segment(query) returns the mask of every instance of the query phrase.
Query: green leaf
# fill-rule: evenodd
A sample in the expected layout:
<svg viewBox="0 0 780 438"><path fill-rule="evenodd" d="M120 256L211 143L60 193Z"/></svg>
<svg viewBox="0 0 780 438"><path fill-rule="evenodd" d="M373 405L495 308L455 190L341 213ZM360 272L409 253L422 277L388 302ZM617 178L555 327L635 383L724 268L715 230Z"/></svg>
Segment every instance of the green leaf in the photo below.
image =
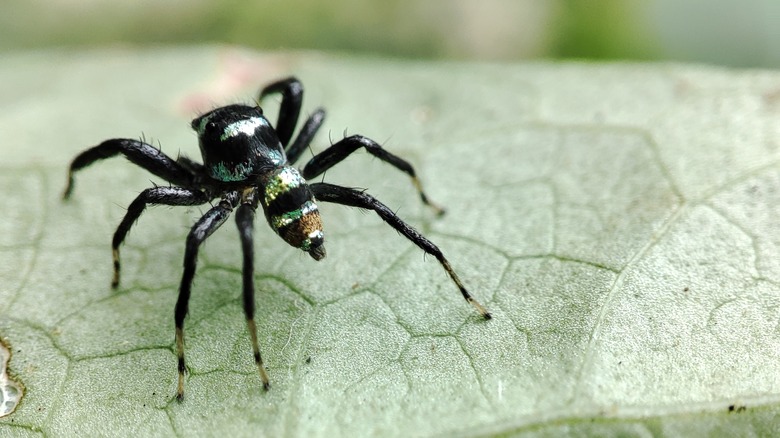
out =
<svg viewBox="0 0 780 438"><path fill-rule="evenodd" d="M363 60L310 54L264 55L225 48L8 53L0 64L3 211L0 224L0 334L11 350L10 375L27 390L16 412L0 420L0 435L415 435L618 436L773 435L780 412L780 146L780 73L680 65L551 63L499 65ZM240 298L240 251L235 225L229 220L203 247L186 326L188 374L184 403L177 403L173 315L187 230L205 208L152 208L140 219L123 248L123 279L118 291L111 290L110 238L126 207L139 191L159 181L121 158L100 162L78 174L72 200L60 202L67 166L74 154L107 138L144 136L171 155L200 156L188 122L201 111L232 101L251 102L260 85L293 72L306 84L305 113L325 105L329 118L312 148L317 152L346 130L370 136L414 164L431 198L449 209L441 220L422 206L406 176L361 152L327 173L326 181L368 189L440 246L469 289L493 312L494 320L481 321L437 264L373 215L333 205L322 205L329 257L318 263L283 242L258 219L256 268L259 340L273 384L264 393L252 359ZM274 121L278 99L263 103Z"/></svg>

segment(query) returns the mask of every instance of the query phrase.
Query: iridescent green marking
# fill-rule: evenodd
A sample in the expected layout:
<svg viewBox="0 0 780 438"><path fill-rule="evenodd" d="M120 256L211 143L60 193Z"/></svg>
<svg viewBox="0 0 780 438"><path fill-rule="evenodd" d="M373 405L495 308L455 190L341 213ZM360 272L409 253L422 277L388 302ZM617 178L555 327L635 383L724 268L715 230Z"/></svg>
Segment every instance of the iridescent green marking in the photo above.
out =
<svg viewBox="0 0 780 438"><path fill-rule="evenodd" d="M292 167L285 167L273 176L267 184L265 190L265 205L268 205L281 194L285 193L292 189L305 184L305 181L298 171Z"/></svg>
<svg viewBox="0 0 780 438"><path fill-rule="evenodd" d="M211 177L220 181L242 181L248 178L252 170L251 166L245 163L239 163L230 167L226 166L222 161L212 166L209 170Z"/></svg>
<svg viewBox="0 0 780 438"><path fill-rule="evenodd" d="M271 149L268 150L268 155L271 159L272 163L276 164L274 165L279 165L283 163L283 158L282 154L278 151Z"/></svg>
<svg viewBox="0 0 780 438"><path fill-rule="evenodd" d="M271 222L273 227L277 230L298 220L302 217L318 210L316 205L311 201L306 201L303 205L301 209L297 209L283 214L272 217Z"/></svg>

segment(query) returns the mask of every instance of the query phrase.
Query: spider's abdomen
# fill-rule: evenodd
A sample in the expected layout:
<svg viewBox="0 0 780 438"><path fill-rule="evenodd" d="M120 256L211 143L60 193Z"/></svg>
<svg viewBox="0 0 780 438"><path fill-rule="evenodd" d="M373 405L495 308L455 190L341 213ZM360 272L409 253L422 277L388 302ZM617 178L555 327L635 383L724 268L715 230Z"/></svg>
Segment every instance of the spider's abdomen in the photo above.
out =
<svg viewBox="0 0 780 438"><path fill-rule="evenodd" d="M305 180L295 168L286 165L271 172L262 181L263 192L260 201L269 224L286 243L309 253L314 259L319 260L325 256L325 250L323 246L323 235L321 218L314 197Z"/></svg>

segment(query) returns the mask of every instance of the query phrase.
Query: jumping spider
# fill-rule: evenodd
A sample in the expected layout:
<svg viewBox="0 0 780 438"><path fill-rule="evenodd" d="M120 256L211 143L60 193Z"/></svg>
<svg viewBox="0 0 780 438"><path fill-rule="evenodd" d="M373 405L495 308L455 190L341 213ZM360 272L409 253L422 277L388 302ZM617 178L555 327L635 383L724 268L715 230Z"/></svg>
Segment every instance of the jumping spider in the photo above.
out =
<svg viewBox="0 0 780 438"><path fill-rule="evenodd" d="M389 208L363 191L322 182L307 183L361 148L410 176L423 202L441 214L443 210L431 203L425 195L412 167L408 162L388 152L371 139L357 135L346 137L310 159L300 172L293 166L323 123L325 111L319 108L307 119L297 137L290 143L300 114L303 92L301 82L292 77L272 83L261 90L260 100L272 93L281 93L282 99L276 128L272 127L260 107L235 104L215 109L194 119L190 125L198 134L203 165L181 155L175 161L153 146L141 141L129 139L110 139L79 154L71 163L63 198L68 199L72 192L75 172L99 160L122 154L133 163L172 184L146 189L132 202L114 235L112 244L114 272L111 287L117 288L120 277L120 247L131 227L148 205L195 206L219 199L191 229L186 240L184 269L175 310L175 339L178 362L177 399L183 399L185 366L184 353L184 325L200 244L225 222L234 209L243 252L243 305L255 359L264 388L269 389L269 380L260 355L255 324L253 223L256 209L260 204L271 228L287 243L306 252L317 261L325 257L324 236L317 201L335 203L374 211L393 228L439 261L466 300L486 319L491 319L490 313L470 295L438 247L401 219Z"/></svg>

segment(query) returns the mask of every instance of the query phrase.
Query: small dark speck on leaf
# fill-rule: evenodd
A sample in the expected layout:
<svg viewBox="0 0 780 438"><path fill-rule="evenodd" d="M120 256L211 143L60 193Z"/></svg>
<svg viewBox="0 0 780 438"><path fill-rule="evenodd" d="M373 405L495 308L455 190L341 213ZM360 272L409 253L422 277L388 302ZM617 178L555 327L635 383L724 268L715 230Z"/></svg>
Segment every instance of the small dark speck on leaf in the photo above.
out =
<svg viewBox="0 0 780 438"><path fill-rule="evenodd" d="M731 404L730 406L729 404L728 411L730 412L734 412L738 413L743 412L747 409L746 406L742 405Z"/></svg>
<svg viewBox="0 0 780 438"><path fill-rule="evenodd" d="M312 360L311 356L308 356L305 361L306 364L310 364Z"/></svg>
<svg viewBox="0 0 780 438"><path fill-rule="evenodd" d="M686 286L683 290L683 292L689 292L690 289L687 287Z"/></svg>

